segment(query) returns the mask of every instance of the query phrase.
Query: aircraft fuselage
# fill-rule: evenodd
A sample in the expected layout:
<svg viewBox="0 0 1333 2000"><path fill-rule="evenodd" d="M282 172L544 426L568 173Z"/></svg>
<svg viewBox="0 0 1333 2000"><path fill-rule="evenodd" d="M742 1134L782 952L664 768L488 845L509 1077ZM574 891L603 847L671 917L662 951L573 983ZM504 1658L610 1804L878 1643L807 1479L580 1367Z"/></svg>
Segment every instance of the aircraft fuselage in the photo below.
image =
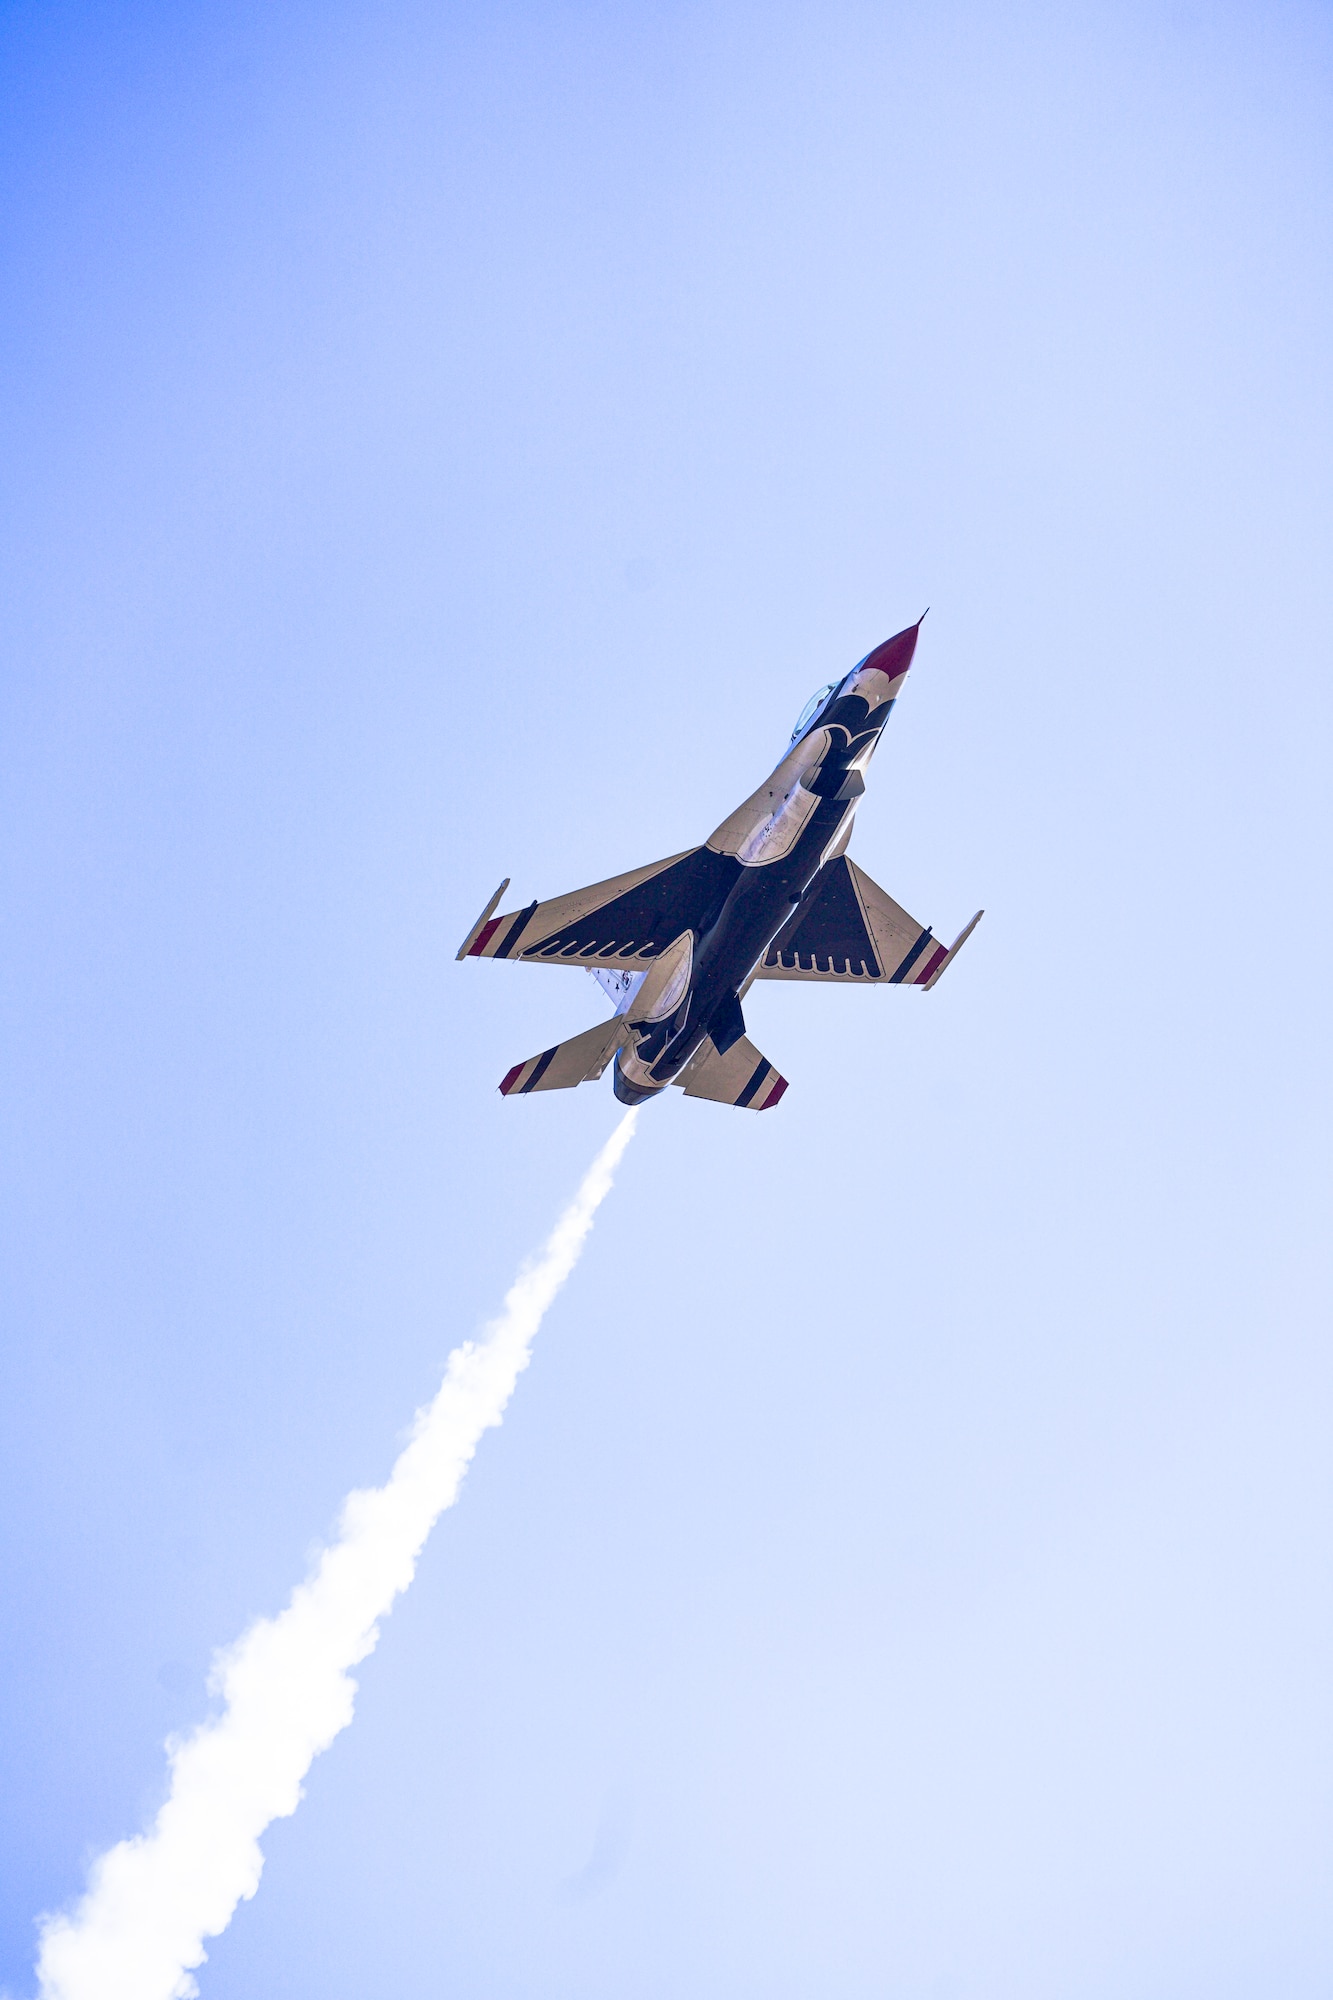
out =
<svg viewBox="0 0 1333 2000"><path fill-rule="evenodd" d="M897 684L909 663L916 629L908 646L895 642L900 657L878 665L873 653L840 683L761 788L709 838L705 851L715 857L715 914L692 936L688 978L669 1015L652 1006L655 996L646 985L639 991L653 1018L636 1020L636 994L625 1009L632 1029L616 1060L614 1088L622 1102L640 1103L672 1082L710 1034L721 1053L745 1031L740 998L770 945L814 885L822 867L845 848L867 766L893 704Z"/></svg>

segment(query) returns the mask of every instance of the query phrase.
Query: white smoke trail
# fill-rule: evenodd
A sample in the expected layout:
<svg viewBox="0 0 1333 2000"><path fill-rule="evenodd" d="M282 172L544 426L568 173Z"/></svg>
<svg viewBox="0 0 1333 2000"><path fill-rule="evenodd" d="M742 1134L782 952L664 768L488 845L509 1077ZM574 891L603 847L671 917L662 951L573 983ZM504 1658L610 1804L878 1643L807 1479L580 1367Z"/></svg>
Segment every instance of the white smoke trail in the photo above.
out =
<svg viewBox="0 0 1333 2000"><path fill-rule="evenodd" d="M214 1686L225 1702L222 1714L170 1749L170 1793L150 1832L112 1847L93 1864L88 1891L72 1913L43 1919L38 1972L42 2000L185 2000L199 1991L189 1969L205 1960L204 1940L224 1930L240 1900L254 1895L264 1862L258 1840L273 1820L294 1813L310 1763L352 1719L356 1685L348 1671L374 1650L380 1620L411 1581L421 1549L438 1515L454 1501L483 1430L499 1424L545 1312L574 1266L633 1131L636 1112L625 1114L536 1259L518 1275L495 1322L450 1355L440 1391L417 1417L412 1436L383 1487L348 1495L335 1539L278 1617L257 1621L215 1665Z"/></svg>

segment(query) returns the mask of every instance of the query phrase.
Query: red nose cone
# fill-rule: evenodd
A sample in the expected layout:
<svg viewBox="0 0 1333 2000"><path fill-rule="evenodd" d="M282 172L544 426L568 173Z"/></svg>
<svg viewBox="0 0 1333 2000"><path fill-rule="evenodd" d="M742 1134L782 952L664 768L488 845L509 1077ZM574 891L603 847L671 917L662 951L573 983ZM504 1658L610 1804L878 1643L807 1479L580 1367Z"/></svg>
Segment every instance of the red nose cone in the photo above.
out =
<svg viewBox="0 0 1333 2000"><path fill-rule="evenodd" d="M905 629L887 640L874 650L862 661L860 670L877 670L893 680L905 673L911 665L917 641L920 621L914 625Z"/></svg>

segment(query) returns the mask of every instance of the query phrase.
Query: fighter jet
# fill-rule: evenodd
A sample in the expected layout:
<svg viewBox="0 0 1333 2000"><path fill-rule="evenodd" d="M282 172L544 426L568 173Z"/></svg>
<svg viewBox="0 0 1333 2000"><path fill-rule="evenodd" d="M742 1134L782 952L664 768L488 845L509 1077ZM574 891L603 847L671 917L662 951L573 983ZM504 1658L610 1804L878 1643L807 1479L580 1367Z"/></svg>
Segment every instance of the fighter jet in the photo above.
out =
<svg viewBox="0 0 1333 2000"><path fill-rule="evenodd" d="M920 620L872 650L841 680L819 688L798 717L787 750L769 778L699 846L577 891L494 916L510 878L501 883L456 956L588 968L614 1004L614 1017L511 1068L498 1087L505 1097L571 1087L600 1077L614 1057L614 1095L627 1106L641 1104L675 1084L687 1095L760 1111L774 1107L788 1087L785 1079L748 1039L741 1003L753 981L778 979L933 988L984 913L979 910L949 946L938 941L845 855L870 761L913 660Z"/></svg>

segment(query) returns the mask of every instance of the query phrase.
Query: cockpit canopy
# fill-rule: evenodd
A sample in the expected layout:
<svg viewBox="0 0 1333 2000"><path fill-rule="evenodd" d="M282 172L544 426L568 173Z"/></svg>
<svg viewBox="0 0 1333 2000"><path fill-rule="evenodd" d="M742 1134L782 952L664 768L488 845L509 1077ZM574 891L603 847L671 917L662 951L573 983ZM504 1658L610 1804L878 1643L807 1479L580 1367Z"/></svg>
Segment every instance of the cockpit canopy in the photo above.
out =
<svg viewBox="0 0 1333 2000"><path fill-rule="evenodd" d="M808 729L825 705L840 683L836 682L827 684L819 689L808 701L798 717L789 740L793 743Z"/></svg>

